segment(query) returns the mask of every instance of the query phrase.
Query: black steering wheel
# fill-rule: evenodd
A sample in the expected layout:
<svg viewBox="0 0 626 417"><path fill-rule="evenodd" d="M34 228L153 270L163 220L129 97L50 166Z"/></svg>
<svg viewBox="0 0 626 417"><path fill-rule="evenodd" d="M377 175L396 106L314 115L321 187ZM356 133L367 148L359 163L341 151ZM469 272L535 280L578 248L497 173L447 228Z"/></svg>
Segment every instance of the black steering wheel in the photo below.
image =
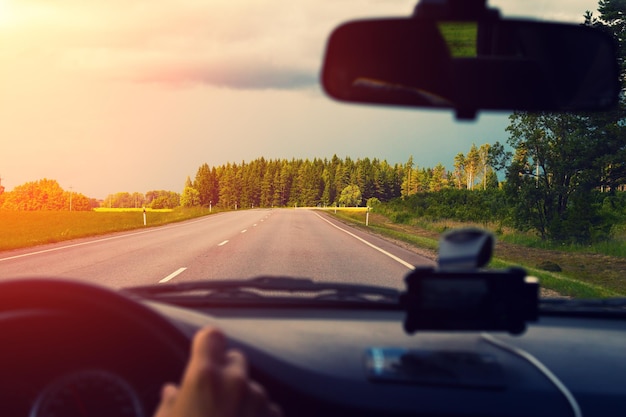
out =
<svg viewBox="0 0 626 417"><path fill-rule="evenodd" d="M103 319L111 323L119 322L135 328L153 338L155 342L167 350L183 363L187 361L189 341L185 335L171 323L155 312L127 295L104 287L69 280L36 278L37 279L22 279L0 282L0 314L28 310L52 310L73 314L90 316L94 319ZM94 325L100 324L94 321Z"/></svg>
<svg viewBox="0 0 626 417"><path fill-rule="evenodd" d="M0 395L0 414L7 415L32 409L32 402L52 387L59 386L54 381L66 375L81 377L80 369L98 368L120 374L128 373L127 377L134 378L148 412L157 404L160 387L164 382L177 382L188 359L190 340L183 332L162 316L130 295L99 286L68 280L38 278L34 279L22 279L0 282L0 336L3 342L0 348L0 385L8 387ZM62 399L64 394L63 388L58 388L54 395Z"/></svg>

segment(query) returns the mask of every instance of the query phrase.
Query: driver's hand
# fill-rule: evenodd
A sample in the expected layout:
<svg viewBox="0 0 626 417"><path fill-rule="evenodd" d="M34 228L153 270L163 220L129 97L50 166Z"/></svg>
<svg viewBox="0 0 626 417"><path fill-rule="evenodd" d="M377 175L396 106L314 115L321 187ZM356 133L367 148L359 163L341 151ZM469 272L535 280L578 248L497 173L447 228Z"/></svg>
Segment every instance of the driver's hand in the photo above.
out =
<svg viewBox="0 0 626 417"><path fill-rule="evenodd" d="M195 336L192 344L191 355L180 385L167 384L162 388L161 401L153 417L250 417L254 416L281 417L282 413L278 406L270 401L263 387L248 377L246 360L242 353L234 350L227 351L225 337L218 329L208 327L199 331Z"/></svg>

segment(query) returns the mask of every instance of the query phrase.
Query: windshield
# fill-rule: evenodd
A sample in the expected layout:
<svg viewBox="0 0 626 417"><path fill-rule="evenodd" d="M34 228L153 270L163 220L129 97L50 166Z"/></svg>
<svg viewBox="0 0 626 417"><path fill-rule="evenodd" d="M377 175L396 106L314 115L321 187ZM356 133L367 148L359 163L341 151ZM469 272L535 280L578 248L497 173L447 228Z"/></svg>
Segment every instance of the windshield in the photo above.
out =
<svg viewBox="0 0 626 417"><path fill-rule="evenodd" d="M343 104L326 97L320 86L319 75L327 37L342 22L358 18L411 15L416 1L279 2L263 1L89 1L0 0L0 138L0 279L45 276L82 280L116 288L262 276L305 277L313 280L403 288L403 278L416 266L434 266L439 234L456 227L475 226L492 231L497 241L491 268L521 265L542 282L542 297L604 298L626 295L622 277L626 271L625 120L623 110L596 114L481 113L475 122L455 121L453 113ZM620 35L623 60L625 17L616 2L578 1L492 1L504 17L525 17L601 26ZM476 55L465 35L476 37L475 28L447 24L439 26L459 57Z"/></svg>

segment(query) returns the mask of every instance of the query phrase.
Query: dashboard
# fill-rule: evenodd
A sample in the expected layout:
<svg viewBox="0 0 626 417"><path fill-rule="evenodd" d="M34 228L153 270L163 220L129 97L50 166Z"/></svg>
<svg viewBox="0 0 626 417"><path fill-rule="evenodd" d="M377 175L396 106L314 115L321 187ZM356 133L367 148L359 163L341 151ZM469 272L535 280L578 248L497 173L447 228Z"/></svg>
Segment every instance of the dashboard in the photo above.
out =
<svg viewBox="0 0 626 417"><path fill-rule="evenodd" d="M620 320L561 317L543 317L522 336L510 336L500 333L420 333L407 337L402 328L403 312L395 311L283 308L238 308L230 307L190 309L135 299L97 287L58 281L46 281L49 303L32 296L7 304L7 296L16 296L15 288L2 283L0 326L3 342L0 346L0 416L90 416L95 415L152 416L163 382L179 380L194 331L206 325L220 326L228 335L231 346L243 350L249 359L252 377L262 383L287 416L475 416L622 415L626 407L626 322ZM13 284L29 292L38 281ZM136 319L127 318L130 311Z"/></svg>

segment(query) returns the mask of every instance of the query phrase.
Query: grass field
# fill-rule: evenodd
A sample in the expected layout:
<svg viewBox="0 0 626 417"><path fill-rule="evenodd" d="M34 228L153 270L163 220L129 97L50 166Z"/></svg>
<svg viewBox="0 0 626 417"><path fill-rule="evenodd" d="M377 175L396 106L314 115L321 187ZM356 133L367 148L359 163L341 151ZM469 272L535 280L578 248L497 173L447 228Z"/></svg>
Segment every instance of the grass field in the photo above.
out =
<svg viewBox="0 0 626 417"><path fill-rule="evenodd" d="M113 208L100 207L92 210L99 213L118 213L129 212L138 213L136 212L142 213L144 209L142 208ZM175 209L159 209L145 208L146 212L159 213L164 213L173 212Z"/></svg>
<svg viewBox="0 0 626 417"><path fill-rule="evenodd" d="M0 251L14 249L84 237L93 236L114 232L143 228L143 209L100 209L88 212L50 211L0 211ZM155 226L189 219L210 214L209 210L204 208L178 208L173 210L154 210L146 209L147 226Z"/></svg>

